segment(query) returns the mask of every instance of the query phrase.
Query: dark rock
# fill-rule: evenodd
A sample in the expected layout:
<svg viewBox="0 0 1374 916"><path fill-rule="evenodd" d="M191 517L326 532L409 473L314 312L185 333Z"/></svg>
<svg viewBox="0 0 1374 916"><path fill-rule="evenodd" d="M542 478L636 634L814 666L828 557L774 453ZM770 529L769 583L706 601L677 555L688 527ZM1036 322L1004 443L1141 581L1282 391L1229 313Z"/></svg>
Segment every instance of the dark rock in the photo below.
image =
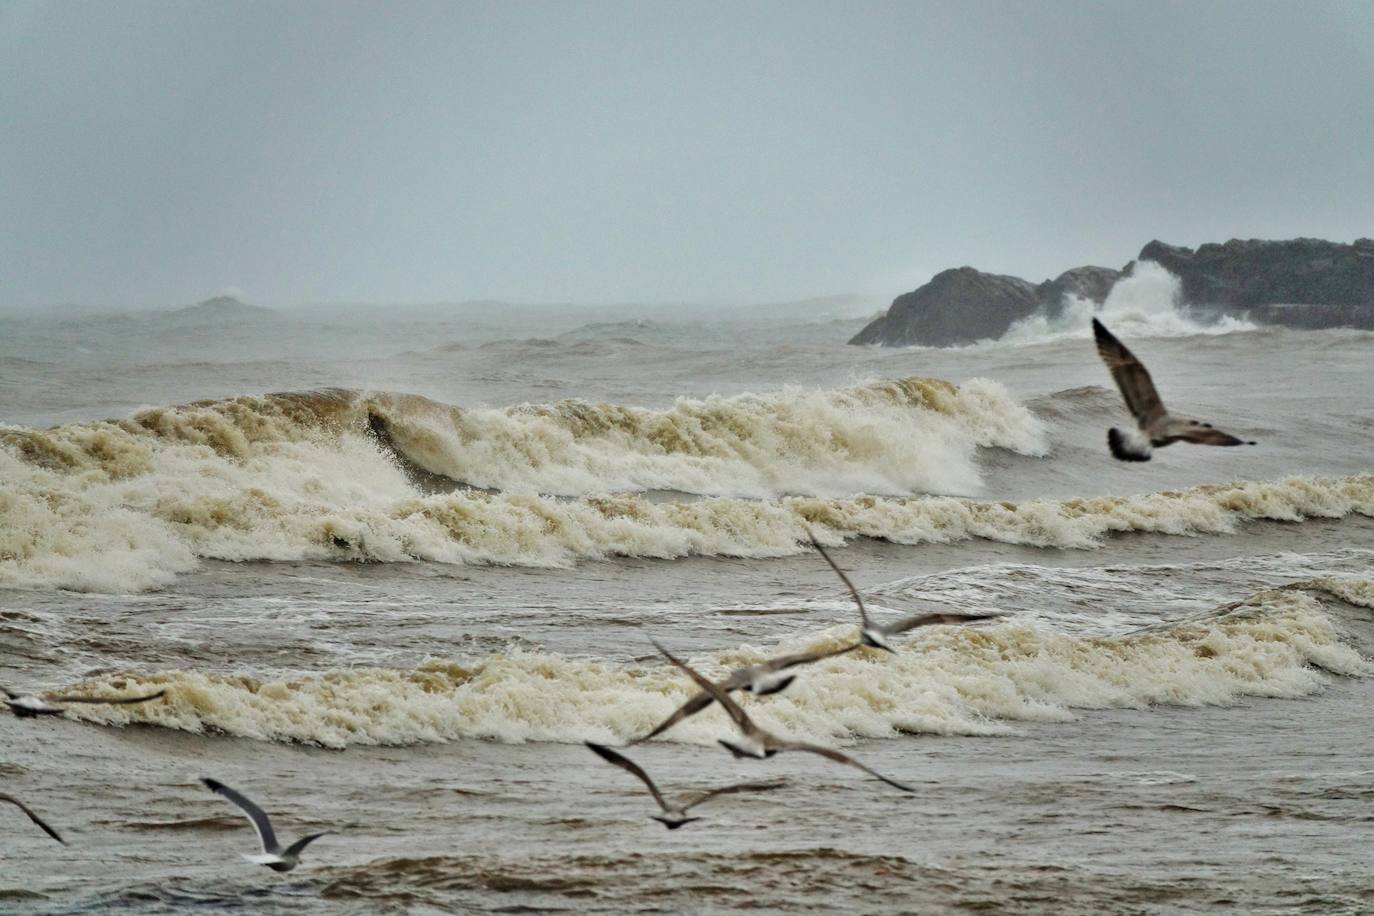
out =
<svg viewBox="0 0 1374 916"><path fill-rule="evenodd" d="M1039 302L1034 285L1017 277L987 274L968 266L941 272L925 285L894 300L888 312L868 325L851 340L851 344L920 345L943 346L971 343L979 339L999 337L1016 321L1034 312Z"/></svg>
<svg viewBox="0 0 1374 916"><path fill-rule="evenodd" d="M1254 306L1245 313L1245 317L1258 324L1312 330L1344 327L1351 328L1374 329L1374 300L1362 303L1339 304L1277 303Z"/></svg>
<svg viewBox="0 0 1374 916"><path fill-rule="evenodd" d="M1194 250L1152 241L1141 250L1139 259L1156 261L1181 279L1184 300L1201 309L1247 317L1258 322L1309 328L1348 325L1374 327L1369 318L1374 312L1374 239L1360 239L1350 245L1315 239L1301 238L1288 241L1232 240L1222 244L1205 244Z"/></svg>
<svg viewBox="0 0 1374 916"><path fill-rule="evenodd" d="M1058 317L1063 310L1065 297L1071 295L1101 304L1106 298L1114 284L1125 275L1123 271L1103 267L1085 266L1066 271L1054 280L1043 283L1037 288L1037 293L1044 309L1050 317Z"/></svg>
<svg viewBox="0 0 1374 916"><path fill-rule="evenodd" d="M1003 336L1012 324L1039 312L1059 315L1066 294L1086 297L1100 303L1121 273L1105 267L1081 267L1066 272L1057 278L1037 285L1013 276L986 274L968 266L944 271L923 286L894 300L887 313L878 317L848 342L855 344L953 346Z"/></svg>
<svg viewBox="0 0 1374 916"><path fill-rule="evenodd" d="M1259 323L1309 329L1336 327L1374 328L1374 239L1363 238L1349 244L1301 238L1287 241L1232 240L1222 244L1205 244L1195 250L1154 241L1143 247L1137 259L1157 262L1181 279L1183 300L1196 312L1214 317L1232 315ZM968 267L945 271L917 290L898 297L886 313L873 321L849 342L863 344L950 346L1002 336L1013 323L1038 313L1057 318L1068 294L1102 303L1117 280L1130 272L1133 262L1120 271L1099 267L1078 267L1037 286L1015 277L985 274Z"/></svg>

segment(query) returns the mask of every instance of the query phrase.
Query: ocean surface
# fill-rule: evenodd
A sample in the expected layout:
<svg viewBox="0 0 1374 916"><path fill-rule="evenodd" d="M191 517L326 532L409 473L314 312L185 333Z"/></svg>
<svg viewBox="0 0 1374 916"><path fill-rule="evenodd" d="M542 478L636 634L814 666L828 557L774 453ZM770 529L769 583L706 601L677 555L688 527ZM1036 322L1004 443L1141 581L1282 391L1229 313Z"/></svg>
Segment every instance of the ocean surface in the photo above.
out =
<svg viewBox="0 0 1374 916"><path fill-rule="evenodd" d="M1104 434L1127 414L1091 342L1085 302L970 348L880 349L845 345L881 304L844 298L766 308L510 307L159 312L0 317L0 684L101 694L166 688L164 699L137 706L75 706L66 718L0 718L1 781L67 836L66 848L49 841L14 809L0 806L0 911L25 913L322 912L865 912L1374 913L1374 569L1374 333L1204 325L1176 304L1176 283L1146 265L1098 313L1150 367L1168 405L1259 443L1230 450L1174 445L1143 465L1113 461ZM741 701L764 727L841 749L917 790L912 796L811 754L736 761L715 743L733 728L717 707L628 752L670 794L763 778L787 780L778 792L722 797L694 811L705 819L669 833L639 782L595 758L580 742L622 744L647 731L691 692L653 652L652 636L714 674L782 652L844 645L856 637L856 610L843 586L806 541L808 528L826 543L882 620L919 610L1002 613L991 625L913 630L891 656L866 649L803 668L787 692ZM216 777L263 803L286 838L329 829L288 875L246 864L255 836L239 812L199 784Z"/></svg>

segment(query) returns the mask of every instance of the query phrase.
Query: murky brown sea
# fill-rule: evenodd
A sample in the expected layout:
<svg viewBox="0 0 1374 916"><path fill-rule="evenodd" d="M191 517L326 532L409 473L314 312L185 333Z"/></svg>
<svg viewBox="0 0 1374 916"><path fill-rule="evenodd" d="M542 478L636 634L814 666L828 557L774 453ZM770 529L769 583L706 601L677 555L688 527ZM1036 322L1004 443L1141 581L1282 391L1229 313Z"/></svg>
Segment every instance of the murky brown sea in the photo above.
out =
<svg viewBox="0 0 1374 916"><path fill-rule="evenodd" d="M237 329L170 328L109 324L99 347L72 326L12 326L0 338L0 450L0 684L107 691L167 687L156 704L34 720L0 715L0 782L66 835L59 847L9 807L0 808L0 912L165 912L854 912L1373 913L1374 555L1374 335L1253 331L1140 341L1166 397L1262 442L1244 450L1170 448L1139 468L1110 461L1101 439L1122 412L1086 339L952 351L874 351L842 346L854 322L549 325L531 339L525 320L494 318L481 334L449 321ZM683 680L653 657L652 635L714 672L779 650L842 644L853 636L854 611L840 583L803 543L803 522L818 530L883 619L917 608L1004 613L991 627L914 631L895 658L863 651L802 670L789 691L745 703L771 729L843 749L916 790L911 796L810 754L737 762L714 743L731 729L717 708L629 754L671 793L766 777L788 781L779 792L721 797L693 812L704 819L669 833L639 783L596 759L579 742L625 743L688 695ZM279 875L240 859L256 849L247 820L198 782L213 775L263 803L285 839L327 829L296 871ZM342 392L291 396L270 410L221 399L327 386ZM112 427L88 424L144 405L163 405ZM367 432L369 414L384 414L391 443Z"/></svg>

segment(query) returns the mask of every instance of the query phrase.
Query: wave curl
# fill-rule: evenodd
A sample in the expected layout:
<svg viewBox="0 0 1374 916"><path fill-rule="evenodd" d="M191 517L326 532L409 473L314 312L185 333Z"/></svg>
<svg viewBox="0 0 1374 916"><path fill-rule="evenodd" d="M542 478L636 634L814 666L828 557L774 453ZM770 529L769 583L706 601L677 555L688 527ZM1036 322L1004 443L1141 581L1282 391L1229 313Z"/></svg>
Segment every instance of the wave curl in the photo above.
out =
<svg viewBox="0 0 1374 916"><path fill-rule="evenodd" d="M979 735L1004 734L1017 722L1070 720L1076 709L1223 704L1248 696L1299 697L1322 689L1325 671L1348 676L1370 674L1371 664L1343 642L1319 600L1305 590L1282 588L1258 593L1209 619L1188 621L1117 637L1075 637L1014 620L991 627L930 629L894 656L865 650L814 664L787 692L764 699L745 696L741 701L762 725L804 740L821 741L911 733ZM536 652L510 651L469 664L434 658L413 669L352 669L273 680L185 671L122 674L105 679L101 689L167 689L163 700L137 706L73 708L70 715L109 725L140 723L188 731L339 748L355 745L408 745L477 737L502 741L623 742L646 732L688 697L687 681L667 666L630 667ZM676 727L669 739L710 745L729 725L720 710L709 710ZM709 672L760 661L771 653L746 645L696 662ZM779 647L782 651L839 647L854 639L853 627L837 627Z"/></svg>

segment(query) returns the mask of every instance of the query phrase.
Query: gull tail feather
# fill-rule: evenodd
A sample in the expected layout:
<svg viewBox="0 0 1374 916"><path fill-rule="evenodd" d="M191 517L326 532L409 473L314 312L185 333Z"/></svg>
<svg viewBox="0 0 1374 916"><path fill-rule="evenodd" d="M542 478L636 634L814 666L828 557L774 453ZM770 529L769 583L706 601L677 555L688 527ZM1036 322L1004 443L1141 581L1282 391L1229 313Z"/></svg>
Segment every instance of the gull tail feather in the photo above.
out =
<svg viewBox="0 0 1374 916"><path fill-rule="evenodd" d="M1113 456L1119 460L1141 462L1150 460L1152 451L1150 444L1142 435L1133 431L1124 431L1119 428L1110 428L1107 437L1109 448Z"/></svg>

